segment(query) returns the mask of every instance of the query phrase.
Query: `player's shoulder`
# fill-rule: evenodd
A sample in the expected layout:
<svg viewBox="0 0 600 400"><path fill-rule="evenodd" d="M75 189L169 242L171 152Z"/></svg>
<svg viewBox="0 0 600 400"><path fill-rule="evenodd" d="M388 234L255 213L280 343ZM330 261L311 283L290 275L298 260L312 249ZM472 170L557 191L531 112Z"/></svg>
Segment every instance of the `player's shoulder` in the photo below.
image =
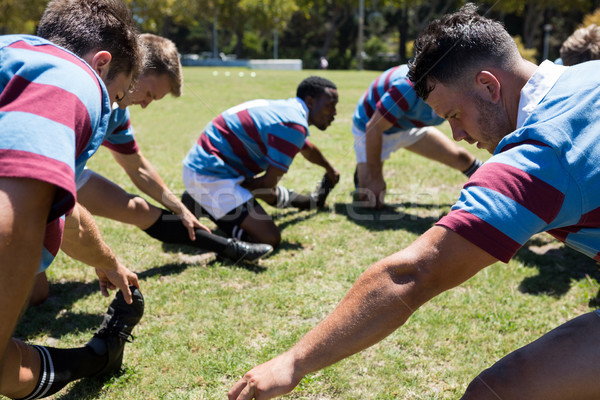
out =
<svg viewBox="0 0 600 400"><path fill-rule="evenodd" d="M0 37L0 48L2 52L2 69L6 79L17 76L31 82L35 82L59 87L67 91L77 94L92 88L93 92L97 93L102 91L102 85L100 79L90 66L82 59L68 50L40 37L29 35L6 35Z"/></svg>

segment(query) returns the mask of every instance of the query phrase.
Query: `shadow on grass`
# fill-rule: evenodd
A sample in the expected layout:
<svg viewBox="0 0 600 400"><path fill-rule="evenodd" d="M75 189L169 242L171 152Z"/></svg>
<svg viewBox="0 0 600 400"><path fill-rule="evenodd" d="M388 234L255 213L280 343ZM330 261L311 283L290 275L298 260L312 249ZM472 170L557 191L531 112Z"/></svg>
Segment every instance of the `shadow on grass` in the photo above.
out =
<svg viewBox="0 0 600 400"><path fill-rule="evenodd" d="M77 300L91 295L99 290L98 281L87 283L67 281L63 282L51 283L50 290L50 296L43 304L33 307L29 307L22 316L15 331L15 336L24 339L45 333L54 338L59 338L68 333L79 331L90 331L90 335L102 323L103 315L113 297L106 298L104 302L98 305L98 314L78 313L68 311Z"/></svg>
<svg viewBox="0 0 600 400"><path fill-rule="evenodd" d="M60 395L55 399L60 400L81 400L96 399L103 388L108 379L95 378L91 378L85 379L85 378L77 381L67 392L62 395Z"/></svg>
<svg viewBox="0 0 600 400"><path fill-rule="evenodd" d="M439 213L434 216L420 216L415 213L420 209L430 210L428 212L435 211L441 209L440 204L423 204L407 203L387 204L383 209L379 210L361 207L358 203L336 203L334 206L334 212L347 218L351 221L372 231L397 230L401 229L412 232L416 234L422 234L434 225L440 218ZM415 212L408 212L405 210L415 210Z"/></svg>
<svg viewBox="0 0 600 400"><path fill-rule="evenodd" d="M522 262L525 266L538 269L538 275L525 278L519 286L519 290L525 293L537 295L543 294L555 297L562 297L570 290L572 286L577 285L579 281L586 280L591 284L597 285L590 280L600 281L600 269L597 263L588 257L570 248L556 242L550 242L538 238L534 238L529 241L518 251L514 258ZM589 300L589 307L600 308L600 289L594 297Z"/></svg>
<svg viewBox="0 0 600 400"><path fill-rule="evenodd" d="M97 314L77 313L69 311L78 300L96 294L99 290L99 284L97 280L88 283L73 281L52 282L50 286L50 297L40 305L28 308L21 318L15 330L14 336L24 340L44 334L53 338L58 339L67 334L79 331L90 331L90 337L96 329L100 326L107 308L114 297L115 291L110 291L109 297L98 303ZM140 282L152 277L174 275L181 273L195 264L183 263L171 263L147 269L137 274ZM257 273L265 272L266 268L254 263L244 262L234 263L230 265ZM214 258L208 265L218 262Z"/></svg>
<svg viewBox="0 0 600 400"><path fill-rule="evenodd" d="M187 255L185 259L189 261L175 264L168 264L164 266L154 268L152 269L173 268L173 267L182 269L178 273L187 268L196 266L200 264L204 266L213 266L217 263L245 269L252 272L259 273L266 271L266 268L254 262L244 261L240 261L236 262L228 259L215 257L215 253L209 252L203 252L196 248L184 245L168 244L163 244L163 251L171 253L179 253ZM147 272L146 271L137 275L139 277L143 275Z"/></svg>
<svg viewBox="0 0 600 400"><path fill-rule="evenodd" d="M309 219L313 217L318 213L329 212L329 210L325 208L317 208L309 210L285 209L285 213L281 210L277 210L278 212L273 213L271 216L280 231L284 230L288 227L301 222Z"/></svg>

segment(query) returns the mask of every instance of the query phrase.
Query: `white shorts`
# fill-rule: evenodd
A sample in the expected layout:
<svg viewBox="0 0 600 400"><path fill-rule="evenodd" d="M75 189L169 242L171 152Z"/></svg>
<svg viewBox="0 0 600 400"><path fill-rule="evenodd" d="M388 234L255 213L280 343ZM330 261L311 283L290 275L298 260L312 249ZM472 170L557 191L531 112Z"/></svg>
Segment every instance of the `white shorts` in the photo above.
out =
<svg viewBox="0 0 600 400"><path fill-rule="evenodd" d="M85 167L84 169L76 181L76 190L78 190L82 187L89 181L90 177L94 175L95 174L92 170Z"/></svg>
<svg viewBox="0 0 600 400"><path fill-rule="evenodd" d="M382 143L381 161L388 159L391 153L401 148L404 148L413 145L424 137L429 127L423 127L421 128L413 128L392 134L383 134ZM353 124L352 128L352 132L354 136L354 146L357 163L366 163L367 159L366 154L366 133Z"/></svg>
<svg viewBox="0 0 600 400"><path fill-rule="evenodd" d="M192 198L198 203L217 220L223 218L226 214L247 202L253 198L252 192L240 185L244 181L244 177L240 177L228 179L199 174L184 165L183 170L183 180L185 188Z"/></svg>

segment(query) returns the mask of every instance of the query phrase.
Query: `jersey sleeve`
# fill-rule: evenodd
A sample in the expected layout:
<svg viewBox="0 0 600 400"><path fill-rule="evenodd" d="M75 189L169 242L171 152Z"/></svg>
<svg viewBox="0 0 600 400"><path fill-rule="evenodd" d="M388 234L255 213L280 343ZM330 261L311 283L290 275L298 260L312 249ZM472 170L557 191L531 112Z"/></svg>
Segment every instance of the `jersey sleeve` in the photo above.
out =
<svg viewBox="0 0 600 400"><path fill-rule="evenodd" d="M85 62L75 55L40 38L24 35L9 35L0 38L0 178L23 178L45 182L56 187L45 232L40 270L44 269L52 262L60 247L64 225L64 215L72 210L76 200L75 173L78 163L84 164L89 154L93 154L105 132L108 113L108 102L103 85L98 77Z"/></svg>
<svg viewBox="0 0 600 400"><path fill-rule="evenodd" d="M376 104L376 108L383 117L391 123L394 124L404 116L417 100L416 94L410 82L407 78L402 78L394 81L389 89L384 93Z"/></svg>
<svg viewBox="0 0 600 400"><path fill-rule="evenodd" d="M501 261L508 262L522 245L534 234L547 230L559 214L565 200L565 191L568 186L568 175L550 147L533 145L522 145L493 157L480 167L463 188L459 199L449 214L442 218L436 225L443 226L457 233Z"/></svg>
<svg viewBox="0 0 600 400"><path fill-rule="evenodd" d="M75 157L83 151L93 134L97 121L94 113L101 109L102 93L95 76L83 62L69 53L52 45L31 45L26 41L20 40L0 49L0 177L25 178L43 181L58 187L49 217L50 221L69 211L75 203Z"/></svg>
<svg viewBox="0 0 600 400"><path fill-rule="evenodd" d="M287 172L296 154L302 149L305 144L306 138L308 135L308 129L304 126L300 124L289 122L274 125L270 128L267 137L267 150L266 159L268 164Z"/></svg>
<svg viewBox="0 0 600 400"><path fill-rule="evenodd" d="M120 154L134 154L140 151L134 136L134 131L131 122L129 109L128 108L124 110L114 109L112 112L109 126L109 130L102 145Z"/></svg>

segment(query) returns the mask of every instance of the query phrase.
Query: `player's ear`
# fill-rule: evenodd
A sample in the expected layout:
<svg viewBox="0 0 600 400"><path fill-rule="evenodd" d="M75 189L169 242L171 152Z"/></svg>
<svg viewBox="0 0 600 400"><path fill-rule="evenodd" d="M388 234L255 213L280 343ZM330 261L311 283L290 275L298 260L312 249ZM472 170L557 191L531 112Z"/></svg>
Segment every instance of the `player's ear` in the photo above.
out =
<svg viewBox="0 0 600 400"><path fill-rule="evenodd" d="M305 103L306 104L308 109L311 110L313 108L314 102L314 98L311 96L306 96L305 99L303 99Z"/></svg>
<svg viewBox="0 0 600 400"><path fill-rule="evenodd" d="M476 74L475 82L478 90L487 98L494 102L498 102L500 99L500 93L501 85L495 75L488 71L481 71Z"/></svg>
<svg viewBox="0 0 600 400"><path fill-rule="evenodd" d="M94 53L90 54L89 64L100 77L104 80L107 78L111 60L112 60L112 56L110 52L106 51L99 51Z"/></svg>

